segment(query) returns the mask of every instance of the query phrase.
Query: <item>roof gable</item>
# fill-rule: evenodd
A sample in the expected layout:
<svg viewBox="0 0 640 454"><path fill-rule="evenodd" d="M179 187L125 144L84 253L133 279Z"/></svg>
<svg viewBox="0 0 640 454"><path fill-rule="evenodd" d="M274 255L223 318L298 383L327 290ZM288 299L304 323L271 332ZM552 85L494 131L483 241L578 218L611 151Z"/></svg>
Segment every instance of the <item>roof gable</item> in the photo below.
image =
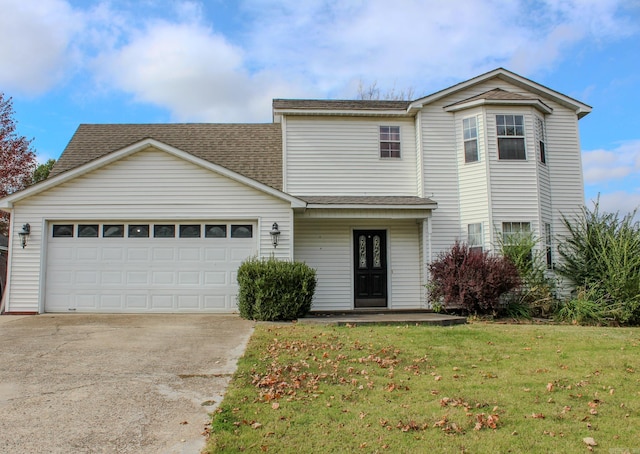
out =
<svg viewBox="0 0 640 454"><path fill-rule="evenodd" d="M409 106L409 111L416 111L429 104L468 88L494 78L498 78L503 80L535 95L552 100L576 112L579 119L591 112L592 108L588 105L533 81L507 70L503 68L498 68L486 73L434 93L414 101ZM494 101L500 98L493 98Z"/></svg>
<svg viewBox="0 0 640 454"><path fill-rule="evenodd" d="M147 150L151 148L165 152L236 181L240 183L289 202L293 208L305 207L306 203L296 197L287 194L277 189L215 163L156 140L147 138L116 151L105 153L101 156L61 172L23 190L8 196L0 200L0 207L10 209L15 202L50 189L78 177L134 154L140 151Z"/></svg>
<svg viewBox="0 0 640 454"><path fill-rule="evenodd" d="M218 165L278 190L282 190L282 136L280 124L84 124L79 126L51 173L50 178L79 167L116 151L121 150L146 139L151 139L187 153L210 163Z"/></svg>

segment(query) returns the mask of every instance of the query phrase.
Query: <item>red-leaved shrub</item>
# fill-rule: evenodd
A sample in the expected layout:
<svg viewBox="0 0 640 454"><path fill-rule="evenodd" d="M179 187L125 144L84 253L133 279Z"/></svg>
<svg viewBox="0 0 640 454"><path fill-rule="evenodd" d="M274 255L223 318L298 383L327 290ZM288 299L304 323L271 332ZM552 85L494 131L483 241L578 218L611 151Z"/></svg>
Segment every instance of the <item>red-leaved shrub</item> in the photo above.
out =
<svg viewBox="0 0 640 454"><path fill-rule="evenodd" d="M449 251L441 253L436 260L429 265L430 276L429 293L430 300L436 305L440 305L444 308L453 307L466 309L469 313L482 314L498 312L500 296L518 287L521 283L518 271L514 264L508 259L502 256L491 255L487 252L473 251L464 243L456 242Z"/></svg>

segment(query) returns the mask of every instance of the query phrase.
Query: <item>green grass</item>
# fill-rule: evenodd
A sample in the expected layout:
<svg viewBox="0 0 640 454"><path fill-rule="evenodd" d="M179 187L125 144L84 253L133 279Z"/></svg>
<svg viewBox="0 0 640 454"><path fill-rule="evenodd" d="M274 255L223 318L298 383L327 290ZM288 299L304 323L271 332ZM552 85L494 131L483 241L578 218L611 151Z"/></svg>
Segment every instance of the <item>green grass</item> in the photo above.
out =
<svg viewBox="0 0 640 454"><path fill-rule="evenodd" d="M317 327L301 325L258 325L220 408L214 413L208 452L429 452L456 453L589 452L582 438L591 437L598 443L593 452L637 452L640 448L640 329L526 325L475 324L450 327L407 326L397 327Z"/></svg>

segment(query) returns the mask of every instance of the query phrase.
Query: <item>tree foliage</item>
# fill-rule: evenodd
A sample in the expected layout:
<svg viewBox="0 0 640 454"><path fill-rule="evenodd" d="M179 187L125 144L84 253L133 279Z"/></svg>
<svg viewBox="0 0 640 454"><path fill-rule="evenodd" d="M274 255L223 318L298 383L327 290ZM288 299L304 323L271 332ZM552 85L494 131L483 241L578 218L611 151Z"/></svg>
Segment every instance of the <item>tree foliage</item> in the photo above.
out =
<svg viewBox="0 0 640 454"><path fill-rule="evenodd" d="M46 162L38 165L33 173L32 184L34 184L47 179L52 169L56 162L56 159L51 158Z"/></svg>
<svg viewBox="0 0 640 454"><path fill-rule="evenodd" d="M31 183L34 170L36 166L36 158L35 153L31 147L31 140L19 135L16 131L12 98L5 98L4 93L0 93L0 198L22 189ZM8 215L0 212L0 233L6 233L8 222Z"/></svg>
<svg viewBox="0 0 640 454"><path fill-rule="evenodd" d="M378 87L377 80L368 85L366 85L361 79L358 84L357 99L364 100L381 100L404 101L412 100L414 97L414 90L412 86L405 89L397 89L395 86L389 90L383 91Z"/></svg>

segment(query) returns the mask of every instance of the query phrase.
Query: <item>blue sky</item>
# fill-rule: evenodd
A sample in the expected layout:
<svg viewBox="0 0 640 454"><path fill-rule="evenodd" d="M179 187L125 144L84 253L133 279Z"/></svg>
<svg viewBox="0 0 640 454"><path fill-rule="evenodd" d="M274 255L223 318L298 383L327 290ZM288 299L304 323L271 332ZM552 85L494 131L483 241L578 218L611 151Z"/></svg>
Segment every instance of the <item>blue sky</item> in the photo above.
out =
<svg viewBox="0 0 640 454"><path fill-rule="evenodd" d="M497 67L504 67L593 106L593 112L580 121L586 199L588 204L600 193L602 209L626 213L640 204L640 0L359 0L202 0L198 1L162 0L0 0L0 91L13 98L19 133L33 139L40 162L60 155L79 123L235 122L271 122L271 98L354 98L361 81L365 86L375 82L382 91L412 89L416 99Z"/></svg>

